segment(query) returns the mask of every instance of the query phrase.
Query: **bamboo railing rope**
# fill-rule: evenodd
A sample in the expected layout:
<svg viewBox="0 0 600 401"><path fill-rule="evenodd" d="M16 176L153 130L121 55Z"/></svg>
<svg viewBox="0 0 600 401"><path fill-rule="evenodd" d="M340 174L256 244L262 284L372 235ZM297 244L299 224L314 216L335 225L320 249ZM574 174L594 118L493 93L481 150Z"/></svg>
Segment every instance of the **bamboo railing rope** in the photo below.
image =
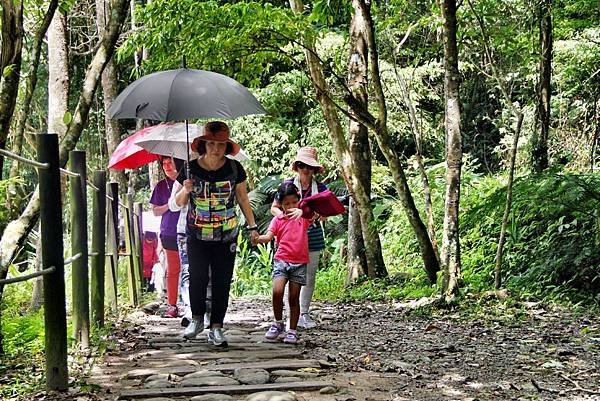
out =
<svg viewBox="0 0 600 401"><path fill-rule="evenodd" d="M0 279L0 284L4 285L9 284L26 281L47 274L52 273L56 271L56 267L52 266L51 267L29 274L12 278L4 279Z"/></svg>
<svg viewBox="0 0 600 401"><path fill-rule="evenodd" d="M44 169L48 169L49 167L49 163L43 163L25 158L4 149L0 149L0 154L23 163L31 165L37 168Z"/></svg>

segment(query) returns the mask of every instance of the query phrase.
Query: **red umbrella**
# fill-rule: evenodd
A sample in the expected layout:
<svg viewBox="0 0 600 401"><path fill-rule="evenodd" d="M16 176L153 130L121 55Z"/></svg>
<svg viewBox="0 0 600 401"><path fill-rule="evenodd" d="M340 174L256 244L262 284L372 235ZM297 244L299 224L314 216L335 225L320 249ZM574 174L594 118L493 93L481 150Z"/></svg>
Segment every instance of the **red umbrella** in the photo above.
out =
<svg viewBox="0 0 600 401"><path fill-rule="evenodd" d="M159 159L158 155L151 153L134 143L139 140L141 140L155 128L154 125L143 129L124 139L117 147L110 158L108 167L115 170L124 169L135 169L150 163Z"/></svg>

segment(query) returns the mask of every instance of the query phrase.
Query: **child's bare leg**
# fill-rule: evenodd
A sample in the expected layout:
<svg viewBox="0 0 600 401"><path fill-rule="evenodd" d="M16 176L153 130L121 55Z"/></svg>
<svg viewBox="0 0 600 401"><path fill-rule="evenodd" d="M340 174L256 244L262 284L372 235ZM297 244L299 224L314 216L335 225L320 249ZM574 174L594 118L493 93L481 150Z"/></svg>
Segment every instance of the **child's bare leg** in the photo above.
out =
<svg viewBox="0 0 600 401"><path fill-rule="evenodd" d="M287 281L286 277L278 277L273 279L272 290L272 301L274 317L276 321L281 321L283 312L283 300L284 292Z"/></svg>
<svg viewBox="0 0 600 401"><path fill-rule="evenodd" d="M289 292L288 293L289 297L288 299L290 310L290 317L289 330L296 330L298 321L300 314L300 308L299 299L300 293L302 286L298 283L290 281L288 287ZM283 302L282 305L283 308Z"/></svg>

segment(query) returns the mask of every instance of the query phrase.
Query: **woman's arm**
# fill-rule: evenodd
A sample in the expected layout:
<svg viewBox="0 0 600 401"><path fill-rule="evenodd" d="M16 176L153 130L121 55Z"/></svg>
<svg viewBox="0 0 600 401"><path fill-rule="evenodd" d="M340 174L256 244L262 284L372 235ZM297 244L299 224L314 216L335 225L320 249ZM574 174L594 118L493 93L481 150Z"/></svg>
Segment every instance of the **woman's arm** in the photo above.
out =
<svg viewBox="0 0 600 401"><path fill-rule="evenodd" d="M192 179L188 179L184 180L183 185L180 190L179 190L175 196L175 203L177 207L181 208L187 204L189 200L189 195L192 189L193 183Z"/></svg>
<svg viewBox="0 0 600 401"><path fill-rule="evenodd" d="M258 231L256 229L256 224L253 212L250 203L248 196L247 189L247 184L245 180L243 182L236 184L235 188L236 196L237 201L249 227L254 228L250 231L250 235L253 242L258 235Z"/></svg>
<svg viewBox="0 0 600 401"><path fill-rule="evenodd" d="M181 210L183 206L179 206L176 201L176 197L179 191L182 187L182 186L178 181L174 181L173 187L168 202L169 210L173 212L177 212Z"/></svg>
<svg viewBox="0 0 600 401"><path fill-rule="evenodd" d="M282 211L281 206L277 200L274 200L271 206L270 210L272 215L276 217L282 214L283 214L283 209Z"/></svg>
<svg viewBox="0 0 600 401"><path fill-rule="evenodd" d="M152 209L154 216L162 216L168 209L169 211L169 207L168 203L160 206L154 205L152 205Z"/></svg>

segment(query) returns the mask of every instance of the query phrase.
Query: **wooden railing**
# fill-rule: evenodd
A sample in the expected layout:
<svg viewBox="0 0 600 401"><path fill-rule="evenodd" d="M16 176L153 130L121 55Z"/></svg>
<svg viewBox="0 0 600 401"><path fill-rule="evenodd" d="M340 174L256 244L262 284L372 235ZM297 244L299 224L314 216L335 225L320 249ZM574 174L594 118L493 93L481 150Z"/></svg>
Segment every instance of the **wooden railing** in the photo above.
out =
<svg viewBox="0 0 600 401"><path fill-rule="evenodd" d="M46 390L66 390L68 386L67 349L67 321L64 266L72 262L72 308L71 315L74 339L81 347L88 348L90 339L90 327L103 327L105 318L105 303L112 310L117 311L118 287L118 256L126 257L129 301L133 306L138 306L142 289L143 263L141 220L142 212L142 203L133 203L131 195L124 197L121 203L118 199L118 183L106 183L106 171L94 170L91 183L87 178L85 151L70 151L69 170L60 168L58 138L57 134L40 134L36 136L38 161L30 160L1 149L3 155L34 167L38 170L40 205L40 236L42 252L42 270L29 274L0 280L1 285L11 284L43 276L46 372ZM63 226L63 212L60 174L69 176L71 228L71 258L64 259ZM88 252L87 186L92 190L91 248ZM124 233L125 251L119 255L119 232L118 215L120 205L125 227Z"/></svg>

